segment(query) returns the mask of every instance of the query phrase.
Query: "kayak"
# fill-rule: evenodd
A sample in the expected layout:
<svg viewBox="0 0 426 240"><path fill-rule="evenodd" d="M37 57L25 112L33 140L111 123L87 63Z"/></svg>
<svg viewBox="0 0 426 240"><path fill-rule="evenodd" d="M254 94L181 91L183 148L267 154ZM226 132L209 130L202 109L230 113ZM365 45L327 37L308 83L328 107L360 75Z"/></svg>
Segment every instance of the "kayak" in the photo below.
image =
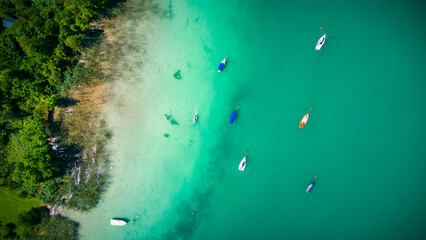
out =
<svg viewBox="0 0 426 240"><path fill-rule="evenodd" d="M304 128L304 127L306 124L309 118L309 113L305 114L301 121L299 125L300 128Z"/></svg>
<svg viewBox="0 0 426 240"><path fill-rule="evenodd" d="M237 112L235 109L231 114L229 122L230 124L234 123L234 122L236 118Z"/></svg>
<svg viewBox="0 0 426 240"><path fill-rule="evenodd" d="M224 58L222 62L220 64L218 68L218 72L221 72L224 68L226 64L226 60L227 58L228 57Z"/></svg>
<svg viewBox="0 0 426 240"><path fill-rule="evenodd" d="M196 114L193 118L193 123L194 125L197 121L198 120L198 116Z"/></svg>
<svg viewBox="0 0 426 240"><path fill-rule="evenodd" d="M237 168L241 171L244 171L246 166L246 157L244 157L241 161L239 165L239 168Z"/></svg>
<svg viewBox="0 0 426 240"><path fill-rule="evenodd" d="M326 38L326 34L324 34L318 41L315 48L317 51L321 49L325 42Z"/></svg>
<svg viewBox="0 0 426 240"><path fill-rule="evenodd" d="M312 181L310 185L307 187L306 192L309 193L310 193L313 188L315 185L316 181Z"/></svg>

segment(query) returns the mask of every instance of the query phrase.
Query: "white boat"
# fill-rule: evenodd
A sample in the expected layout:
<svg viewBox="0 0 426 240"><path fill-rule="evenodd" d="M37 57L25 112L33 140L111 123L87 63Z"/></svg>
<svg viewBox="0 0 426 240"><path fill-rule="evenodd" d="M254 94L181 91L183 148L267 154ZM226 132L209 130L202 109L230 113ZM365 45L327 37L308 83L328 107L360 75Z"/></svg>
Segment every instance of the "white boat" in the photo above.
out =
<svg viewBox="0 0 426 240"><path fill-rule="evenodd" d="M239 168L237 168L241 171L244 171L246 166L246 157L244 157L241 161L239 165Z"/></svg>
<svg viewBox="0 0 426 240"><path fill-rule="evenodd" d="M304 128L304 127L306 124L309 118L309 113L311 109L312 111L312 109L311 107L307 114L306 113L300 122L299 126L300 128Z"/></svg>
<svg viewBox="0 0 426 240"><path fill-rule="evenodd" d="M301 121L299 125L300 128L304 128L304 127L306 124L309 118L309 113L305 114Z"/></svg>
<svg viewBox="0 0 426 240"><path fill-rule="evenodd" d="M316 183L316 181L312 181L310 185L307 187L306 192L306 193L310 193L311 191L314 187Z"/></svg>
<svg viewBox="0 0 426 240"><path fill-rule="evenodd" d="M324 44L326 39L326 34L324 34L318 41L315 48L316 50L320 50Z"/></svg>
<svg viewBox="0 0 426 240"><path fill-rule="evenodd" d="M115 218L112 218L110 222L110 225L115 226L123 226L127 224L128 223L124 220Z"/></svg>
<svg viewBox="0 0 426 240"><path fill-rule="evenodd" d="M197 121L198 117L197 113L196 115L194 115L193 119L193 123L194 125Z"/></svg>

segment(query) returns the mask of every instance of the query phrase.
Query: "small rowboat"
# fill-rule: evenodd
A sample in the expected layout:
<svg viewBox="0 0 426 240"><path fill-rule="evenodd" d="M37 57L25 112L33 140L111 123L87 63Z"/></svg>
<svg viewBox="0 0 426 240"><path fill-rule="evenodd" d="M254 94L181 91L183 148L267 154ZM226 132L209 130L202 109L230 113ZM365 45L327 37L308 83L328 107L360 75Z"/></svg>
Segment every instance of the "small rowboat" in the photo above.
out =
<svg viewBox="0 0 426 240"><path fill-rule="evenodd" d="M127 224L128 223L124 220L119 218L112 218L110 221L110 225L115 226L123 226Z"/></svg>
<svg viewBox="0 0 426 240"><path fill-rule="evenodd" d="M306 192L309 193L310 193L313 188L315 185L316 181L312 181L310 185L307 187Z"/></svg>
<svg viewBox="0 0 426 240"><path fill-rule="evenodd" d="M218 68L218 72L221 72L224 68L226 64L226 60L227 58L228 57L224 58L222 62L220 64Z"/></svg>
<svg viewBox="0 0 426 240"><path fill-rule="evenodd" d="M299 125L300 128L304 128L304 127L306 124L309 118L309 113L305 114L301 121Z"/></svg>
<svg viewBox="0 0 426 240"><path fill-rule="evenodd" d="M198 114L194 115L193 120L193 124L195 124L196 123L198 119L198 115L196 115Z"/></svg>
<svg viewBox="0 0 426 240"><path fill-rule="evenodd" d="M239 168L237 168L241 171L244 171L246 166L246 157L244 157L241 161L239 165Z"/></svg>
<svg viewBox="0 0 426 240"><path fill-rule="evenodd" d="M326 38L326 34L324 34L318 41L315 48L317 51L321 49L325 42Z"/></svg>

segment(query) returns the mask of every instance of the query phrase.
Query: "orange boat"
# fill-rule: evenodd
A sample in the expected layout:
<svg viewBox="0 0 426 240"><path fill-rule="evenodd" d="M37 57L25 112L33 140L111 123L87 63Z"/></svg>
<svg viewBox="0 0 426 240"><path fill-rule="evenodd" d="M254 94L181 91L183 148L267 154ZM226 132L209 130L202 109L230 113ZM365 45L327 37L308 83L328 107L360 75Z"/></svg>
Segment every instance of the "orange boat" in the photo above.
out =
<svg viewBox="0 0 426 240"><path fill-rule="evenodd" d="M309 113L305 114L301 121L299 125L300 128L304 128L304 127L306 124L309 118Z"/></svg>

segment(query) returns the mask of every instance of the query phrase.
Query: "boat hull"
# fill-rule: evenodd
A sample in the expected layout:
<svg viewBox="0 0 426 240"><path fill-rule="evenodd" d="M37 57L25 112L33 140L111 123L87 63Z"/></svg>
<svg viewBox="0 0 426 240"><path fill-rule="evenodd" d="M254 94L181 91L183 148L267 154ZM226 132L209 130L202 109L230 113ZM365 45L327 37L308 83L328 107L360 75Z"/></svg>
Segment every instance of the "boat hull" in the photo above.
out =
<svg viewBox="0 0 426 240"><path fill-rule="evenodd" d="M312 192L311 191L314 187L316 182L314 181L312 182L311 183L307 188L306 191L308 193Z"/></svg>
<svg viewBox="0 0 426 240"><path fill-rule="evenodd" d="M301 121L299 125L300 128L304 128L309 118L309 113L305 114Z"/></svg>
<svg viewBox="0 0 426 240"><path fill-rule="evenodd" d="M233 124L236 118L237 112L235 109L231 114L229 122L231 124Z"/></svg>
<svg viewBox="0 0 426 240"><path fill-rule="evenodd" d="M218 72L220 72L225 68L226 62L226 57L220 64L218 68Z"/></svg>
<svg viewBox="0 0 426 240"><path fill-rule="evenodd" d="M325 42L326 38L326 34L324 34L318 41L315 48L317 51L321 49Z"/></svg>
<svg viewBox="0 0 426 240"><path fill-rule="evenodd" d="M110 221L110 225L115 226L123 226L127 224L127 222L121 219L111 219Z"/></svg>
<svg viewBox="0 0 426 240"><path fill-rule="evenodd" d="M193 124L195 124L197 122L198 118L198 116L196 114L193 119Z"/></svg>
<svg viewBox="0 0 426 240"><path fill-rule="evenodd" d="M240 171L244 171L246 166L246 157L244 157L241 161L238 168Z"/></svg>

